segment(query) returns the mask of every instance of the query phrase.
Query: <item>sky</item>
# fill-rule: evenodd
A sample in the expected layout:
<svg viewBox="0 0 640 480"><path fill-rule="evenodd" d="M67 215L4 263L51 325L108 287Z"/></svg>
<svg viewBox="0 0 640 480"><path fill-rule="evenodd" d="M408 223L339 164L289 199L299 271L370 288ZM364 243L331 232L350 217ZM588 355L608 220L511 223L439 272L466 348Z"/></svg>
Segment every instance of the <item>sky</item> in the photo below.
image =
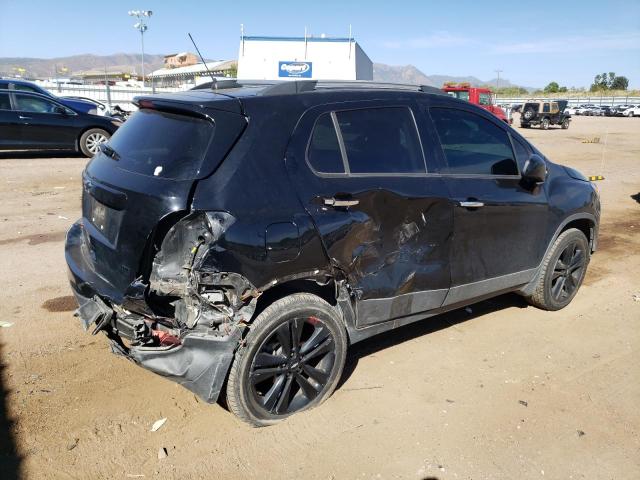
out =
<svg viewBox="0 0 640 480"><path fill-rule="evenodd" d="M523 86L540 87L552 81L568 87L588 87L597 73L610 72L626 76L632 88L640 88L640 0L486 1L400 1L333 1L269 1L117 0L95 1L47 0L0 0L0 57L30 57L49 58L88 53L100 55L123 52L139 53L140 37L127 13L131 9L153 10L145 38L145 52L166 54L193 49L186 32L191 32L205 57L213 59L237 59L241 23L247 35L302 36L306 27L311 34L347 37L351 24L354 37L373 61L394 65L414 65L426 74L473 75L485 81L496 77L495 70L502 70L501 77Z"/></svg>

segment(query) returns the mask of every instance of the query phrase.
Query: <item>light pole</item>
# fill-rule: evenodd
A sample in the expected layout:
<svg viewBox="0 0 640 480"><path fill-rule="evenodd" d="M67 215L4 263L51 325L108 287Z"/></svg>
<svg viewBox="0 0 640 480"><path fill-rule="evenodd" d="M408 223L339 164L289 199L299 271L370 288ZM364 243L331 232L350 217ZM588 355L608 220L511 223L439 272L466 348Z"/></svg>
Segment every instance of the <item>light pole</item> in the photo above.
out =
<svg viewBox="0 0 640 480"><path fill-rule="evenodd" d="M145 85L144 58L144 34L148 27L145 22L144 17L152 17L152 11L142 10L130 10L127 14L130 16L138 18L138 22L132 26L137 29L141 34L142 59L141 63L143 88Z"/></svg>

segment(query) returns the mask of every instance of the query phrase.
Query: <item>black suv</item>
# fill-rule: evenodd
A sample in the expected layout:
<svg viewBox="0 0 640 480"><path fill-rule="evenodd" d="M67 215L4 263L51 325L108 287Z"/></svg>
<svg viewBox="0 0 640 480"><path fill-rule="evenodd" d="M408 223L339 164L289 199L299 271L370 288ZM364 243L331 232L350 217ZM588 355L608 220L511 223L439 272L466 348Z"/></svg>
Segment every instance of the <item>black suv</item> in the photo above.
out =
<svg viewBox="0 0 640 480"><path fill-rule="evenodd" d="M550 125L560 125L562 129L568 129L571 121L571 115L565 111L568 101L564 100L529 100L522 106L520 124L524 128L528 128L531 126L538 126L542 129L547 130Z"/></svg>
<svg viewBox="0 0 640 480"><path fill-rule="evenodd" d="M331 394L340 378L349 345L379 333L505 292L517 291L535 305L551 311L565 307L577 293L596 243L600 208L597 189L575 170L552 163L508 125L481 108L431 88L377 84L298 81L268 85L244 83L136 99L139 110L117 132L83 172L83 217L70 228L65 245L69 276L85 328L105 332L115 352L190 389L208 402L215 402L223 390L229 409L252 425L267 425L322 402Z"/></svg>

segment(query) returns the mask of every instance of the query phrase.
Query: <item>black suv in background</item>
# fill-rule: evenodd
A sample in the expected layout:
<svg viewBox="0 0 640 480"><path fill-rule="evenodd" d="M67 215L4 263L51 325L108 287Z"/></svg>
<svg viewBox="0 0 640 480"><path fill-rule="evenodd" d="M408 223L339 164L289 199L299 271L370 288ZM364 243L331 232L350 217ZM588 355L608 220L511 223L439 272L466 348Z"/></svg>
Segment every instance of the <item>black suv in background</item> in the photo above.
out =
<svg viewBox="0 0 640 480"><path fill-rule="evenodd" d="M211 403L223 392L229 409L252 425L269 425L299 411L318 405L331 394L340 378L348 344L503 292L516 291L540 308L554 311L568 305L580 287L597 240L600 206L596 189L579 172L553 163L514 130L487 111L431 88L369 83L299 81L269 84L235 82L182 93L137 98L139 109L89 163L83 175L82 218L68 230L65 255L84 328L106 332L114 351L157 373L178 382Z"/></svg>
<svg viewBox="0 0 640 480"><path fill-rule="evenodd" d="M90 157L97 153L100 145L109 139L122 122L113 118L86 113L72 108L44 95L18 90L0 90L0 150L25 150L54 149L73 150Z"/></svg>

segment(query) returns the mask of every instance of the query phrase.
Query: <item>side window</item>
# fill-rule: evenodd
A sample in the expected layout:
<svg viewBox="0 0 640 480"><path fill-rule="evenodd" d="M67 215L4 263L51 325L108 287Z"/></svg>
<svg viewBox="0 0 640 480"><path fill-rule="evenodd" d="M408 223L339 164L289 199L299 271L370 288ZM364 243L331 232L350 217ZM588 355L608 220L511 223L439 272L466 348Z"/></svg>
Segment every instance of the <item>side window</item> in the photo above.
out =
<svg viewBox="0 0 640 480"><path fill-rule="evenodd" d="M491 105L491 94L487 93L480 93L479 96L479 104L482 105Z"/></svg>
<svg viewBox="0 0 640 480"><path fill-rule="evenodd" d="M543 113L549 113L550 111L550 104L548 103L543 103Z"/></svg>
<svg viewBox="0 0 640 480"><path fill-rule="evenodd" d="M426 169L419 137L411 110L407 107L383 107L335 112L344 144L350 172L355 174L364 173L425 173Z"/></svg>
<svg viewBox="0 0 640 480"><path fill-rule="evenodd" d="M307 153L307 157L310 164L315 171L323 173L344 173L344 166L337 136L330 113L323 113L316 121L308 147Z"/></svg>
<svg viewBox="0 0 640 480"><path fill-rule="evenodd" d="M19 84L13 84L13 88L14 90L25 91L35 93L39 93L38 90L37 90L30 86Z"/></svg>
<svg viewBox="0 0 640 480"><path fill-rule="evenodd" d="M509 137L506 131L478 115L465 111L447 108L431 108L430 113L436 128L448 166L441 173L458 174L501 175L518 175L518 171Z"/></svg>
<svg viewBox="0 0 640 480"><path fill-rule="evenodd" d="M38 97L27 95L17 94L15 95L16 105L16 110L25 112L44 113L54 113L57 106L55 103Z"/></svg>
<svg viewBox="0 0 640 480"><path fill-rule="evenodd" d="M512 136L513 145L514 147L518 164L520 166L521 170L528 159L529 159L530 153L529 149L519 140Z"/></svg>
<svg viewBox="0 0 640 480"><path fill-rule="evenodd" d="M0 93L0 110L11 110L10 98L8 93Z"/></svg>

